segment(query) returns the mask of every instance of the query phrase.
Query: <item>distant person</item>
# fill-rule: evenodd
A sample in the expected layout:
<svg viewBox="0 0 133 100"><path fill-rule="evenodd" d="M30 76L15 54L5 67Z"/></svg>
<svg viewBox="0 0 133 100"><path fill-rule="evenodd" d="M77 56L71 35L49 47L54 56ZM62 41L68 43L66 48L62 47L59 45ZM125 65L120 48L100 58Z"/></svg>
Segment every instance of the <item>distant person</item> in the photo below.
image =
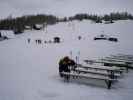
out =
<svg viewBox="0 0 133 100"><path fill-rule="evenodd" d="M38 44L41 44L42 42L43 41L39 39L38 42Z"/></svg>
<svg viewBox="0 0 133 100"><path fill-rule="evenodd" d="M36 44L41 44L42 42L42 40L41 39L37 39L36 41L35 39Z"/></svg>
<svg viewBox="0 0 133 100"><path fill-rule="evenodd" d="M83 38L80 36L78 36L78 40L81 40Z"/></svg>
<svg viewBox="0 0 133 100"><path fill-rule="evenodd" d="M35 40L36 44L38 43L38 40Z"/></svg>
<svg viewBox="0 0 133 100"><path fill-rule="evenodd" d="M0 39L2 36L0 31L0 33Z"/></svg>
<svg viewBox="0 0 133 100"><path fill-rule="evenodd" d="M29 44L31 39L30 38L27 39L28 41Z"/></svg>

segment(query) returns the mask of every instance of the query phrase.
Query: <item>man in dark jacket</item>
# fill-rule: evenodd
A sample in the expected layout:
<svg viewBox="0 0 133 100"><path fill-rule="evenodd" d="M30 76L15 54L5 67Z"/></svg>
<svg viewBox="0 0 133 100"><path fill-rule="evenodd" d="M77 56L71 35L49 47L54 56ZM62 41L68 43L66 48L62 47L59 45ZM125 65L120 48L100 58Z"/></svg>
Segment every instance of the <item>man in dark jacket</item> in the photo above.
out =
<svg viewBox="0 0 133 100"><path fill-rule="evenodd" d="M76 65L75 61L71 59L67 56L64 57L64 58L59 61L59 73L62 78L63 76L61 72L70 72L70 71L75 69L75 65Z"/></svg>
<svg viewBox="0 0 133 100"><path fill-rule="evenodd" d="M63 77L63 74L62 76L61 72L70 72L68 64L69 60L69 57L65 56L67 57L65 57L59 61L59 72L61 77Z"/></svg>

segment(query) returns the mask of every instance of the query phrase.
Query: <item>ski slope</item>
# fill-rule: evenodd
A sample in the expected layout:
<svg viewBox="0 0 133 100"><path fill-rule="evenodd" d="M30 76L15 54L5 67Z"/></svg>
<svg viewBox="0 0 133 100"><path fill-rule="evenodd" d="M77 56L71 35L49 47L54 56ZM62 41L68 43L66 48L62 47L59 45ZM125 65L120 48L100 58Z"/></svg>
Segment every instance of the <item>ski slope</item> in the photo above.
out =
<svg viewBox="0 0 133 100"><path fill-rule="evenodd" d="M23 33L25 34L18 35L11 39L0 42L0 100L89 100L87 99L96 100L131 100L133 91L133 84L132 86L133 78L133 72L131 69L128 73L124 73L124 76L118 82L113 85L111 90L106 89L106 85L103 81L98 81L88 80L89 83L83 82L81 80L73 81L69 83L64 83L64 81L59 77L58 72L58 62L60 58L66 55L71 56L74 60L77 55L79 58L79 63L83 63L83 60L87 58L99 58L107 56L111 54L123 53L124 54L133 54L132 38L133 36L133 21L128 20L126 21L118 21L112 24L96 24L89 21L83 20L85 21L76 21L64 23L59 23L55 25L49 26L46 29L38 31L33 30L31 31L28 30ZM101 34L106 34L110 36L117 37L119 42L115 43L116 42L104 41L94 41L93 38ZM35 41L37 39L41 39L44 41L54 40L53 39L54 36L60 36L62 41L60 44L48 43L36 44ZM82 35L82 39L78 40L78 35ZM30 43L26 40L29 38L31 39Z"/></svg>

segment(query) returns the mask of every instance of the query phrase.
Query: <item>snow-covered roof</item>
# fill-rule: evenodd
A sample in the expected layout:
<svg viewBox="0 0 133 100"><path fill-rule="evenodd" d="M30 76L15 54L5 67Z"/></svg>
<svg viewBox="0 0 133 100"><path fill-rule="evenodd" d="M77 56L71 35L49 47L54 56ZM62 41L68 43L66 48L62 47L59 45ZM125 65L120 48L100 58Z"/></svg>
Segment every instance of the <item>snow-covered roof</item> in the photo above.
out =
<svg viewBox="0 0 133 100"><path fill-rule="evenodd" d="M32 27L27 25L25 27L26 29L30 29Z"/></svg>
<svg viewBox="0 0 133 100"><path fill-rule="evenodd" d="M4 36L8 37L9 38L14 38L15 36L14 32L11 30L0 30L1 35Z"/></svg>
<svg viewBox="0 0 133 100"><path fill-rule="evenodd" d="M41 24L36 24L34 25L38 28L42 28L44 26Z"/></svg>

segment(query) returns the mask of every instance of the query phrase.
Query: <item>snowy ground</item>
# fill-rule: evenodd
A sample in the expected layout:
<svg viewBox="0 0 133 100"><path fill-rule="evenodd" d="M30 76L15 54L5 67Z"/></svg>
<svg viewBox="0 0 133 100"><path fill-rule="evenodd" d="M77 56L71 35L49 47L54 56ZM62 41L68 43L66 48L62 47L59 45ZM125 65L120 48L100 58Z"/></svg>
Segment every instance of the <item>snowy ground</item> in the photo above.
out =
<svg viewBox="0 0 133 100"><path fill-rule="evenodd" d="M127 54L133 54L132 38L133 36L133 21L119 21L113 24L95 24L89 21L83 21L81 22L75 21L71 23L59 23L53 26L49 26L46 31L45 29L41 31L25 31L25 33L17 36L13 39L7 40L0 42L0 100L89 100L87 99L96 100L129 100L133 97L132 92L133 94L133 84L132 86L133 78L133 72L131 69L128 73L124 73L124 76L118 82L114 84L111 90L106 89L106 84L101 81L97 83L91 81L94 80L87 80L93 82L91 83L85 84L80 81L73 81L69 83L64 83L62 79L58 75L58 62L60 58L66 55L72 56L70 54L71 51L73 60L76 56L80 56L78 61L83 64L83 59L90 58L99 58L111 55L112 54L122 53ZM108 35L113 36L118 38L119 42L117 43L106 41L93 41L93 37L103 33ZM62 39L62 43L58 44L49 43L45 45L45 43L38 45L35 43L35 39L42 39L43 41L48 40L46 41L53 40L53 36L60 36ZM31 38L31 41L28 45L27 38ZM82 38L79 42L78 37L80 34Z"/></svg>

